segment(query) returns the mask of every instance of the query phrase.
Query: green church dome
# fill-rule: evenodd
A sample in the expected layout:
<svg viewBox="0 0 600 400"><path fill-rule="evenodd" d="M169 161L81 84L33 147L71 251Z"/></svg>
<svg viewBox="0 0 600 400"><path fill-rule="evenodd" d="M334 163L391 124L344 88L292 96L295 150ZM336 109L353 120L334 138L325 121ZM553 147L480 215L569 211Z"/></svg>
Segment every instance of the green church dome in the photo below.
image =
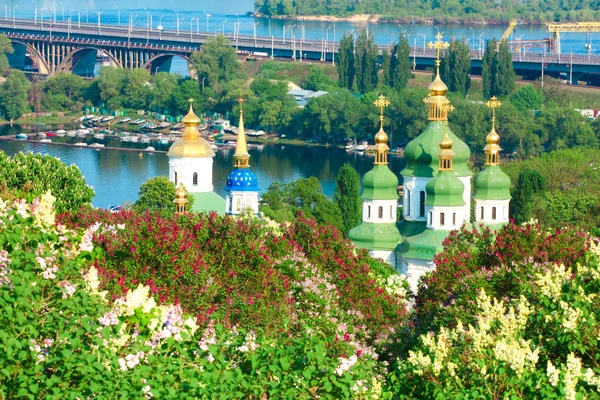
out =
<svg viewBox="0 0 600 400"><path fill-rule="evenodd" d="M371 250L394 250L401 241L402 239L397 227L395 223L371 223L363 221L360 225L350 230L347 237L359 248L363 248Z"/></svg>
<svg viewBox="0 0 600 400"><path fill-rule="evenodd" d="M502 171L500 167L496 165L492 166L488 165L476 175L474 180L475 192L474 198L484 200L506 200L511 199L510 190L511 181L508 175Z"/></svg>
<svg viewBox="0 0 600 400"><path fill-rule="evenodd" d="M362 181L363 191L361 198L367 200L394 200L398 199L397 189L398 183L398 177L389 169L387 165L374 165L373 169L366 173Z"/></svg>
<svg viewBox="0 0 600 400"><path fill-rule="evenodd" d="M431 206L462 206L466 204L463 198L464 185L460 179L451 171L442 171L435 177L428 182L426 186L426 192L427 194L425 204Z"/></svg>
<svg viewBox="0 0 600 400"><path fill-rule="evenodd" d="M445 135L446 127L444 121L431 121L428 125L424 132L410 142L405 148L406 168L400 173L403 175L422 177L433 177L438 173L439 159L439 144ZM456 136L453 132L448 129L448 134L453 143L452 149L455 154L453 161L453 168L456 175L462 177L471 176L472 174L467 165L470 155L470 150L468 146Z"/></svg>

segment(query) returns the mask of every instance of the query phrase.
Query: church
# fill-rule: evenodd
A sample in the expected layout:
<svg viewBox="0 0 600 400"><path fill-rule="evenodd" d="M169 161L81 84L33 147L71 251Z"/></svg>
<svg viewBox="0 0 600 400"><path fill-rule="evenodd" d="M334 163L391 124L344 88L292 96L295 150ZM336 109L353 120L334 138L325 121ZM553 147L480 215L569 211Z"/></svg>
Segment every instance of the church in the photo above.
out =
<svg viewBox="0 0 600 400"><path fill-rule="evenodd" d="M362 223L349 232L349 237L357 247L369 250L372 256L386 261L406 276L413 290L417 288L418 281L421 276L434 268L434 256L443 249L443 242L450 232L464 225L471 227L472 210L476 228L488 227L493 230L497 230L509 221L510 179L499 167L500 138L495 128L495 109L502 104L494 98L485 104L492 109L492 128L486 139L487 144L484 149L486 156L485 166L474 178L467 164L470 157L470 149L448 128L448 115L454 108L446 97L448 89L439 74L440 50L447 47L438 34L436 43L430 43L438 52L436 63L436 76L428 88L429 94L425 101L429 110L428 124L425 130L405 147L406 166L400 173L403 179L403 191L401 199L401 220L397 215L399 198L397 176L388 166L387 156L389 149L387 145L388 138L383 128L383 110L389 103L382 95L374 104L380 108L380 130L375 136L375 157L373 169L364 175L362 183Z"/></svg>
<svg viewBox="0 0 600 400"><path fill-rule="evenodd" d="M228 176L225 183L226 200L214 192L213 181L213 159L215 154L209 142L200 136L198 127L202 121L194 112L191 102L188 114L183 119L184 131L182 137L175 141L167 153L169 160L169 178L178 189L177 210L185 210L185 207L179 208L183 201L186 192L193 197L192 207L186 210L193 212L215 212L219 214L237 215L247 212L258 215L259 192L258 181L255 174L250 170L248 151L243 119L243 110L240 109L240 121L234 159L234 168Z"/></svg>

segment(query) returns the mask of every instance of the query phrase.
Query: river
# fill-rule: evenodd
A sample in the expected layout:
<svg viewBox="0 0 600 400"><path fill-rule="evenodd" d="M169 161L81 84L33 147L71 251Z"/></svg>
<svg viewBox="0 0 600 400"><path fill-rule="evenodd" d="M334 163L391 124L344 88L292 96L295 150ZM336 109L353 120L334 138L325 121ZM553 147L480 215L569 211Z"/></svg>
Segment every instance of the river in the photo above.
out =
<svg viewBox="0 0 600 400"><path fill-rule="evenodd" d="M6 141L2 140L0 144L0 150L12 156L20 151L27 151L54 156L66 163L78 165L88 184L94 187L96 194L92 205L105 209L110 205L121 205L125 202L134 202L137 198L140 185L149 178L161 175L168 176L168 157L163 153L152 154L105 149L98 150L29 142ZM342 165L348 161L362 175L372 168L374 157L364 154L360 154L339 149L311 146L274 145L270 144L261 148L253 147L249 148L251 169L257 175L261 191L265 191L273 182L288 183L300 178L313 176L319 179L327 196L333 196L335 184L335 176ZM234 147L217 150L214 160L213 181L215 191L225 197L224 187L227 174L232 170ZM404 164L404 157L390 156L390 167L398 175Z"/></svg>

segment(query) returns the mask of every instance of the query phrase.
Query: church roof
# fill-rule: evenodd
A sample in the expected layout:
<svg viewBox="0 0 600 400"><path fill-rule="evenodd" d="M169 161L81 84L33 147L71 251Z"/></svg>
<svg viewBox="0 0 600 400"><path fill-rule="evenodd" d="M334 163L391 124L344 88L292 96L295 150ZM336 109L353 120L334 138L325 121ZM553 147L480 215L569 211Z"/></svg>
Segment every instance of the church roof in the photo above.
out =
<svg viewBox="0 0 600 400"><path fill-rule="evenodd" d="M184 118L182 122L184 125L184 132L181 138L177 139L171 146L167 154L170 157L195 158L205 158L214 157L215 154L210 145L204 138L200 137L197 127L201 121L194 113L192 105L190 100L190 108L188 113Z"/></svg>
<svg viewBox="0 0 600 400"><path fill-rule="evenodd" d="M398 183L398 177L391 171L387 165L374 165L374 167L368 172L365 175L362 182L363 190L361 198L365 200L393 200L398 199L397 189Z"/></svg>
<svg viewBox="0 0 600 400"><path fill-rule="evenodd" d="M506 200L511 199L510 190L511 183L510 179L506 173L504 173L498 165L488 165L475 176L474 183L475 193L474 198L484 200Z"/></svg>
<svg viewBox="0 0 600 400"><path fill-rule="evenodd" d="M426 186L426 191L427 195L425 204L432 206L462 206L466 204L463 197L464 187L463 182L451 171L440 171L437 176L429 181Z"/></svg>
<svg viewBox="0 0 600 400"><path fill-rule="evenodd" d="M349 231L348 238L359 248L363 248L371 250L394 250L401 241L402 239L396 225L391 223L376 223L362 222L360 225Z"/></svg>
<svg viewBox="0 0 600 400"><path fill-rule="evenodd" d="M187 211L210 213L211 212L215 212L220 215L224 215L226 207L225 206L225 200L213 191L207 192L201 192L189 193L194 199L191 209Z"/></svg>

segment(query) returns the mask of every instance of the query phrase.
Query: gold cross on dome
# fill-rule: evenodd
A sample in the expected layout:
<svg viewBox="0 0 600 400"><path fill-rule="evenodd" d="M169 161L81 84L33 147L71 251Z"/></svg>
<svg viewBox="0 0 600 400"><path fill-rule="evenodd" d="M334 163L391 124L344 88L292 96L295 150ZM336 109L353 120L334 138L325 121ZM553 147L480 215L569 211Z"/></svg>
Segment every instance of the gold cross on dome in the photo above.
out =
<svg viewBox="0 0 600 400"><path fill-rule="evenodd" d="M442 111L446 111L447 113L451 112L455 110L455 108L453 105L449 104L445 104L440 107L440 108ZM448 118L446 116L445 124L447 128L448 125Z"/></svg>
<svg viewBox="0 0 600 400"><path fill-rule="evenodd" d="M194 101L194 99L190 97L188 100L188 101L191 105Z"/></svg>
<svg viewBox="0 0 600 400"><path fill-rule="evenodd" d="M496 108L500 107L502 104L497 98L496 96L493 96L490 100L485 103L487 107L492 109L492 119L495 120L496 116Z"/></svg>
<svg viewBox="0 0 600 400"><path fill-rule="evenodd" d="M443 38L442 34L438 32L436 36L437 41L435 43L430 41L427 45L430 49L431 49L435 48L437 52L437 58L436 63L440 63L441 54L441 50L446 49L450 46L448 42L442 42L441 38Z"/></svg>
<svg viewBox="0 0 600 400"><path fill-rule="evenodd" d="M243 103L246 101L244 99L240 97L240 98L237 99L237 101L240 107L240 111L241 111L243 107Z"/></svg>
<svg viewBox="0 0 600 400"><path fill-rule="evenodd" d="M383 115L384 111L384 107L385 108L390 105L390 103L384 95L380 95L378 99L373 103L375 106L380 108L380 121L383 121L384 117Z"/></svg>

